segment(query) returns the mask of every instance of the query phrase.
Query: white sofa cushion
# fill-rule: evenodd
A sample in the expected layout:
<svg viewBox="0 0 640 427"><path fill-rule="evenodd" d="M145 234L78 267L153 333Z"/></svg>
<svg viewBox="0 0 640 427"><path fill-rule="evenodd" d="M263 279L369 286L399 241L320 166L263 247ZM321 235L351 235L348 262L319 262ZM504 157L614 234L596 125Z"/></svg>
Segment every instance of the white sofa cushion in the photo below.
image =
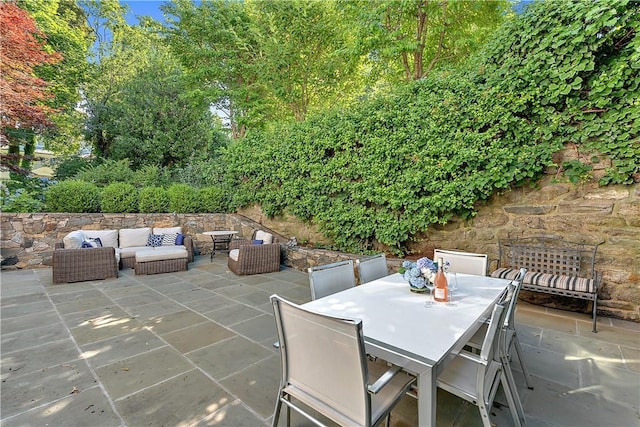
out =
<svg viewBox="0 0 640 427"><path fill-rule="evenodd" d="M153 250L155 248L148 246L133 246L135 247L120 248L120 252L121 256L123 259L136 257L135 256L136 252L149 250Z"/></svg>
<svg viewBox="0 0 640 427"><path fill-rule="evenodd" d="M72 249L81 248L83 242L85 241L86 237L82 230L78 230L68 233L63 239L64 249Z"/></svg>
<svg viewBox="0 0 640 427"><path fill-rule="evenodd" d="M103 247L109 247L118 248L118 230L82 230L86 237L93 238L100 238Z"/></svg>
<svg viewBox="0 0 640 427"><path fill-rule="evenodd" d="M135 253L136 262L159 261L163 260L176 259L188 258L188 254L186 248L182 246L166 246L164 247L148 248L145 250L141 250Z"/></svg>
<svg viewBox="0 0 640 427"><path fill-rule="evenodd" d="M239 249L234 249L230 251L228 257L229 255L229 258L235 261L238 261L239 255Z"/></svg>
<svg viewBox="0 0 640 427"><path fill-rule="evenodd" d="M170 227L166 228L158 227L153 228L153 234L161 235L164 234L182 234L182 227L178 226L176 227Z"/></svg>
<svg viewBox="0 0 640 427"><path fill-rule="evenodd" d="M120 248L135 247L144 246L147 244L148 238L151 233L151 227L143 227L145 228L123 229L119 229L120 243Z"/></svg>
<svg viewBox="0 0 640 427"><path fill-rule="evenodd" d="M273 241L273 236L271 233L265 232L261 230L257 230L255 237L255 240L262 240L264 245L265 244L271 244Z"/></svg>

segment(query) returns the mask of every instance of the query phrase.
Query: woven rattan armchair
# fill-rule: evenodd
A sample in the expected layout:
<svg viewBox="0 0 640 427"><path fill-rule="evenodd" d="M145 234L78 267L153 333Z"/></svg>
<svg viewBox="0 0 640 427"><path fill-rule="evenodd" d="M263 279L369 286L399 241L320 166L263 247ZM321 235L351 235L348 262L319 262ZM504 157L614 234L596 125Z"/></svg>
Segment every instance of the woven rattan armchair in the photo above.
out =
<svg viewBox="0 0 640 427"><path fill-rule="evenodd" d="M99 280L118 277L118 264L116 260L115 251L113 247L71 249L64 249L62 243L57 243L54 250L52 263L53 277L53 283L66 283L95 280Z"/></svg>
<svg viewBox="0 0 640 427"><path fill-rule="evenodd" d="M230 252L235 249L239 250L237 261L229 257L228 260L228 266L231 271L238 275L248 275L280 271L280 245L277 243L254 245L250 240L238 239L230 241L229 248Z"/></svg>

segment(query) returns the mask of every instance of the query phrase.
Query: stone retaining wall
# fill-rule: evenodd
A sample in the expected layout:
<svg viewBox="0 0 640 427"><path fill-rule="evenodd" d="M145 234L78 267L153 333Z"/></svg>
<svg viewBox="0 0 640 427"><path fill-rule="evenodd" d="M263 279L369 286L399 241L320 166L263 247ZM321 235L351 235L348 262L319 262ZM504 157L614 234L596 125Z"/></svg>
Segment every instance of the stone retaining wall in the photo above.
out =
<svg viewBox="0 0 640 427"><path fill-rule="evenodd" d="M491 261L490 269L496 269L498 254L498 240L502 238L547 235L558 236L571 241L596 243L604 242L598 249L596 269L603 273L603 281L599 294L599 313L629 320L640 321L640 184L625 186L609 186L601 188L594 184L574 184L557 182L553 176L548 176L539 182L536 188L519 188L494 197L490 200L477 206L477 215L470 219L454 219L444 226L434 226L421 235L410 245L412 256L433 256L433 248L452 249L488 254ZM241 210L242 214L276 231L287 230L283 234L330 245L330 241L326 239L320 240L318 229L301 222L289 215L273 218L266 218L257 206ZM312 265L357 257L354 255L315 250L311 251L288 251L289 262L302 270L305 263ZM521 296L526 300L555 307L588 311L587 302L568 298L522 291ZM386 247L380 246L377 251L386 251Z"/></svg>
<svg viewBox="0 0 640 427"><path fill-rule="evenodd" d="M539 188L520 188L495 197L478 207L476 217L466 220L456 218L444 226L433 226L410 245L414 256L432 256L434 248L452 249L488 253L492 268L496 267L499 238L539 235L554 235L570 240L593 242L605 241L598 249L596 268L603 272L603 283L600 292L599 313L640 322L640 185L598 187L594 185L577 185L554 182L551 176L539 183ZM250 237L256 228L268 229L277 233L279 242L283 244L291 237L330 244L317 229L288 216L267 218L256 207L242 210L242 215L228 214L65 214L59 213L1 214L1 253L4 268L27 268L51 265L53 246L69 232L78 229L118 229L122 228L182 226L185 233L194 237L197 250L203 253L211 252L211 238L200 233L216 229L230 229L240 231L239 236ZM283 245L283 264L305 271L310 266L346 259L356 259L358 255L303 247L289 248ZM534 302L572 309L584 309L583 302L542 294L523 293L523 297ZM400 261L390 259L391 266L396 266Z"/></svg>
<svg viewBox="0 0 640 427"><path fill-rule="evenodd" d="M17 214L3 213L1 218L0 253L2 260L2 268L25 268L50 266L52 262L52 254L56 243L61 242L63 237L69 232L80 229L114 229L148 227L164 227L181 226L184 232L193 237L197 250L204 253L211 251L212 245L211 237L201 234L205 231L221 229L239 230L239 236L251 236L255 228L260 226L250 219L238 215L228 214L100 214L50 213L21 213Z"/></svg>

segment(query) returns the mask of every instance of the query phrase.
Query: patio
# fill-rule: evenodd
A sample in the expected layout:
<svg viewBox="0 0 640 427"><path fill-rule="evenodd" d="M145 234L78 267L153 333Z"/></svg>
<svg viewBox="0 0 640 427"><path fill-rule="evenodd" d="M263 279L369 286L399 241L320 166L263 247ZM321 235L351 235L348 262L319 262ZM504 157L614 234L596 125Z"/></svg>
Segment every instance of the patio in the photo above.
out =
<svg viewBox="0 0 640 427"><path fill-rule="evenodd" d="M58 285L52 285L50 268L1 272L1 426L190 426L262 426L270 424L280 372L279 354L272 344L277 340L269 297L273 292L300 304L311 299L307 274L286 268L276 273L239 277L228 271L225 254L217 254L212 263L207 255L198 256L187 272L135 277L133 270L121 271L119 279ZM592 334L589 315L543 308L519 302L517 316L520 335L528 363L534 377L535 390L519 388L529 426L637 426L640 422L640 324L599 317L598 334ZM477 408L444 392L438 392L438 426L467 426L482 425ZM393 413L392 426L412 426L416 424L416 402L407 396ZM508 408L495 408L493 420L499 425L510 425ZM293 425L308 425L295 415ZM523 380L516 369L516 380Z"/></svg>

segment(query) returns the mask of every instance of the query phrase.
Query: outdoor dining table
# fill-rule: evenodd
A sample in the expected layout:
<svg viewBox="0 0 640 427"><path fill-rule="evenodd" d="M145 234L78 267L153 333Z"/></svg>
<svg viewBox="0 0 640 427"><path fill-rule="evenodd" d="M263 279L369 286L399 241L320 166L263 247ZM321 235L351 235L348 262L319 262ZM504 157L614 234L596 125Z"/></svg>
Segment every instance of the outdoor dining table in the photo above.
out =
<svg viewBox="0 0 640 427"><path fill-rule="evenodd" d="M303 304L305 308L321 313L362 320L365 343L367 353L402 367L406 371L417 376L418 392L418 421L420 426L436 426L436 408L437 376L464 346L470 338L490 316L494 305L511 281L483 276L457 274L457 288L453 294L454 305L436 303L430 307L425 307L425 301L429 298L428 294L419 294L411 292L408 284L399 273L389 276Z"/></svg>

